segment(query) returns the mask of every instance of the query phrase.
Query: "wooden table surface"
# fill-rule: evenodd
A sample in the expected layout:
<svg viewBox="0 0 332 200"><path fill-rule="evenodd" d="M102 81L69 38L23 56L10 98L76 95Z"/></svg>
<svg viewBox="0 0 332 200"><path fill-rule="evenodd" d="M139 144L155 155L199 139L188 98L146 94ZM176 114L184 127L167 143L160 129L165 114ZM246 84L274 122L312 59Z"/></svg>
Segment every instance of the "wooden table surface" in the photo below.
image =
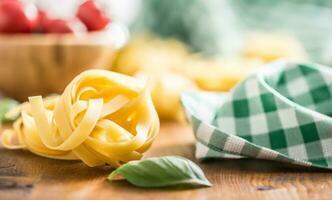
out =
<svg viewBox="0 0 332 200"><path fill-rule="evenodd" d="M161 131L151 149L147 152L146 157L166 155L180 155L191 159L199 164L213 185L211 188L205 188L182 190L152 189L146 189L135 187L124 181L108 182L105 177L112 171L107 167L90 168L77 161L60 161L40 157L26 151L18 150L7 150L0 147L0 199L45 199L49 200L80 199L124 199L131 200L140 199L144 200L153 199L163 200L188 199L192 200L205 199L289 199L332 199L332 173L328 171L312 171L276 162L245 159L239 160L216 160L202 163L194 159L194 140L189 126L170 123L162 124Z"/></svg>

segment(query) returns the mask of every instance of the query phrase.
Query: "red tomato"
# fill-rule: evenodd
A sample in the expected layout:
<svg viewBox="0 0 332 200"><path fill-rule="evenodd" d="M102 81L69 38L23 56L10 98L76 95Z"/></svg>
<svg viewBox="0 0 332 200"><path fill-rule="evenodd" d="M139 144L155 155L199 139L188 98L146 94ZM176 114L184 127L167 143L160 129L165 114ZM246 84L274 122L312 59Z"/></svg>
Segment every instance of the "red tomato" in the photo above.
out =
<svg viewBox="0 0 332 200"><path fill-rule="evenodd" d="M0 3L0 33L29 33L32 31L33 21L32 19L29 19L24 10L23 6L19 1L15 0L1 0Z"/></svg>
<svg viewBox="0 0 332 200"><path fill-rule="evenodd" d="M96 3L92 0L88 0L79 6L79 7L76 15L85 25L89 31L95 31L100 30L106 27L106 25L110 23L110 18L105 15L98 7Z"/></svg>
<svg viewBox="0 0 332 200"><path fill-rule="evenodd" d="M85 28L84 24L77 19L66 20L64 19L54 19L49 17L46 13L46 12L40 10L38 16L38 26L37 26L35 31L37 32L44 33L71 33L86 32L86 28Z"/></svg>

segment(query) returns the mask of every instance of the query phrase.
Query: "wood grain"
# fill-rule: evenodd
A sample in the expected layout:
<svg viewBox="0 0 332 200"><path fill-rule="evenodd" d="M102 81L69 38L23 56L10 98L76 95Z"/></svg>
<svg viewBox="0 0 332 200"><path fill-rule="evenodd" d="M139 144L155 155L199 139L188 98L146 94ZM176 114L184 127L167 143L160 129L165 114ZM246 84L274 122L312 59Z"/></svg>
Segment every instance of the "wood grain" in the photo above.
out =
<svg viewBox="0 0 332 200"><path fill-rule="evenodd" d="M0 199L45 199L49 200L66 199L140 199L144 200L151 199L189 199L193 200L206 199L332 199L332 173L325 171L309 170L275 162L246 159L240 160L218 160L199 162L194 159L194 140L189 126L172 123L162 124L161 132L152 147L147 153L146 157L166 155L180 155L191 159L200 165L213 185L213 187L187 190L149 189L143 189L132 186L125 181L108 182L105 177L112 171L107 167L89 168L79 162L54 160L40 157L26 151L17 150L17 151L0 148Z"/></svg>

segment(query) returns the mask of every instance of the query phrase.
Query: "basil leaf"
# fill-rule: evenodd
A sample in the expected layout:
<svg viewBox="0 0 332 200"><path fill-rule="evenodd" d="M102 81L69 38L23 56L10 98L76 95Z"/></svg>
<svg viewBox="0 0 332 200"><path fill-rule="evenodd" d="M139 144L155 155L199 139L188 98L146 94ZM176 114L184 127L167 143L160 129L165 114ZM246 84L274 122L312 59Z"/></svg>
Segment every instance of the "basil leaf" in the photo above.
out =
<svg viewBox="0 0 332 200"><path fill-rule="evenodd" d="M17 106L18 106L18 102L14 100L10 99L2 99L0 102L0 123L5 122L10 122L15 120L18 116L14 118L6 118L5 115L6 113Z"/></svg>
<svg viewBox="0 0 332 200"><path fill-rule="evenodd" d="M193 162L185 158L177 156L166 156L164 157L159 157L151 158L139 161L131 161L123 165L111 173L108 177L109 180L113 180L120 175L126 178L128 182L134 185L142 187L155 187L178 186L212 186L205 176L202 170Z"/></svg>

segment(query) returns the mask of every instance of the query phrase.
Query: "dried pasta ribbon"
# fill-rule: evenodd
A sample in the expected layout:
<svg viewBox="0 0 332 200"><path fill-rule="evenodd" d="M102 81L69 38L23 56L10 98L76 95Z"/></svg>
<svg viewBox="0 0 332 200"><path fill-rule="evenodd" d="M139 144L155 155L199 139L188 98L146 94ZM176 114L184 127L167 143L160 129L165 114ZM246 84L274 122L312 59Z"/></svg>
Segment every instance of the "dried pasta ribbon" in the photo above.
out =
<svg viewBox="0 0 332 200"><path fill-rule="evenodd" d="M150 146L159 130L159 120L151 99L148 89L140 82L137 79L109 71L99 70L88 70L75 77L71 83L66 87L62 95L50 97L44 99L40 96L29 97L29 101L22 104L6 115L14 115L20 112L20 116L14 123L12 129L5 130L2 135L2 143L6 148L15 149L27 149L36 154L50 158L68 160L81 160L90 167L106 164L117 167L126 162L133 160L140 159L142 155Z"/></svg>

